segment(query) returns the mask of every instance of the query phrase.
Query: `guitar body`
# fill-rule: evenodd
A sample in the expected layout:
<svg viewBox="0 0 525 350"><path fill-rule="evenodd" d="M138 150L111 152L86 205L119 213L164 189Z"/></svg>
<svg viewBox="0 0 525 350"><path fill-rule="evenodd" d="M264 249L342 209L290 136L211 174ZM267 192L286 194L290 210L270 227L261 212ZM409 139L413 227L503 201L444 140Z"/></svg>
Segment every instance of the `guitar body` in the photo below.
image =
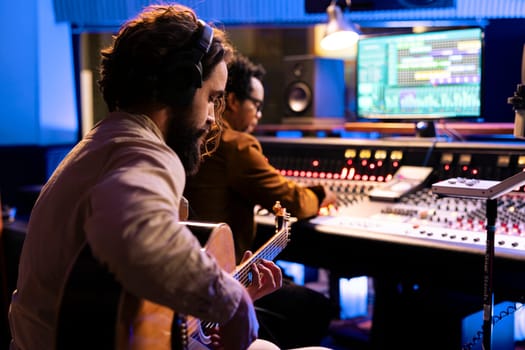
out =
<svg viewBox="0 0 525 350"><path fill-rule="evenodd" d="M144 299L138 298L126 292L109 271L93 257L90 247L86 244L72 267L62 295L56 334L56 349L60 350L81 349L136 350L190 350L209 349L209 337L204 330L211 325L196 318L179 314L169 308ZM226 271L233 274L235 278L245 285L249 284L251 265L259 259L273 259L286 245L289 239L288 224L287 218L279 217L279 225L276 218L276 234L248 260L236 267L234 243L230 227L224 223L217 224L192 222L183 222L204 244L203 249L216 259L219 265Z"/></svg>
<svg viewBox="0 0 525 350"><path fill-rule="evenodd" d="M179 315L169 308L144 299L138 299L126 293L121 306L121 314L119 330L119 343L116 349L150 350L207 349L208 336L202 331L200 321L190 316ZM220 266L229 273L235 269L235 254L233 238L230 227L225 224L210 224L187 222L186 225L198 236L201 241L206 241L204 249L217 260Z"/></svg>

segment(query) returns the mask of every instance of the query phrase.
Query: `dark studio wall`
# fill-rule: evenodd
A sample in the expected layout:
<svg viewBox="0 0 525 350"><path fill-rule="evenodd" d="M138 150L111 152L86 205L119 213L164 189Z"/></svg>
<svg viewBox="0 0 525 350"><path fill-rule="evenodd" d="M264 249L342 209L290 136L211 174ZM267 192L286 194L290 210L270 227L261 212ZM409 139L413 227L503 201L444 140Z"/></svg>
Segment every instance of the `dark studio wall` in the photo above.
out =
<svg viewBox="0 0 525 350"><path fill-rule="evenodd" d="M283 58L287 56L297 55L301 55L312 52L313 28L309 27L296 27L278 28L266 27L252 28L232 27L226 29L234 46L241 52L251 58L254 62L261 63L265 68L267 73L264 80L265 92L265 103L261 123L268 124L281 123L284 106L284 77L286 74L283 63Z"/></svg>
<svg viewBox="0 0 525 350"><path fill-rule="evenodd" d="M495 19L490 21L486 28L485 35L484 80L482 105L483 111L483 116L486 122L513 122L514 118L514 113L511 106L507 103L507 98L513 95L517 84L521 83L522 55L523 49L525 42L525 19Z"/></svg>

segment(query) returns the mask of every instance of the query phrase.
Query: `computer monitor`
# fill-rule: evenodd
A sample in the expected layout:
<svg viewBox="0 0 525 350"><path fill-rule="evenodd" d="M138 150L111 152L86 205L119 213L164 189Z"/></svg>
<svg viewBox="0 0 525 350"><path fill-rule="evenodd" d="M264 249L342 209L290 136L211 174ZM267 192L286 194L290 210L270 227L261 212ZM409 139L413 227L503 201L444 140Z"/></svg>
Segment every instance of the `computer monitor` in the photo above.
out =
<svg viewBox="0 0 525 350"><path fill-rule="evenodd" d="M434 120L452 118L470 119L475 118L481 121L482 101L483 59L483 32L481 28L463 28L442 30L420 33L409 33L363 37L358 41L356 94L358 118L401 121L412 120Z"/></svg>

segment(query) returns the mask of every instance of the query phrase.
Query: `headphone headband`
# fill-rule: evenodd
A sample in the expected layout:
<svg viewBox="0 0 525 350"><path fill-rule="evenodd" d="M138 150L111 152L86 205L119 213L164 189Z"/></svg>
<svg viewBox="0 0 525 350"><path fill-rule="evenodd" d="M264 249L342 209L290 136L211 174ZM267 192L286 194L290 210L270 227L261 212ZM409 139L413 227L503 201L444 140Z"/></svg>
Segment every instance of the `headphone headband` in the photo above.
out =
<svg viewBox="0 0 525 350"><path fill-rule="evenodd" d="M213 31L212 27L207 24L207 23L200 19L198 21L199 23L202 27L202 33L199 38L196 44L196 48L202 53L197 61L201 62L200 61L204 55L208 52L211 46L213 39Z"/></svg>
<svg viewBox="0 0 525 350"><path fill-rule="evenodd" d="M170 74L163 75L163 78L173 83L176 92L168 91L165 100L173 100L177 96L176 105L186 105L190 103L197 88L202 88L203 76L202 58L207 54L211 47L214 35L212 27L200 19L198 20L199 28L193 33L192 42L187 46L181 48L168 57L169 63Z"/></svg>

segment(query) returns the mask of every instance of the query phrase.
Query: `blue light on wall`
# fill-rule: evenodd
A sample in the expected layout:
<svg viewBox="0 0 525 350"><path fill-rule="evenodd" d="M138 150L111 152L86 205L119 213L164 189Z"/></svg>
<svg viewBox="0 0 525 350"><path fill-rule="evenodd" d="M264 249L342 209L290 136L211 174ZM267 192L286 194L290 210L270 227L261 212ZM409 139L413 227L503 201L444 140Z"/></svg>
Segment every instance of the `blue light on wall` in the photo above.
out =
<svg viewBox="0 0 525 350"><path fill-rule="evenodd" d="M71 36L69 25L65 23L55 23L52 0L39 1L33 0L31 2L4 1L0 3L0 12L2 16L0 23L0 42L3 48L0 58L0 102L2 107L0 117L0 146L27 145L44 145L72 143L77 141L78 127L76 108Z"/></svg>

